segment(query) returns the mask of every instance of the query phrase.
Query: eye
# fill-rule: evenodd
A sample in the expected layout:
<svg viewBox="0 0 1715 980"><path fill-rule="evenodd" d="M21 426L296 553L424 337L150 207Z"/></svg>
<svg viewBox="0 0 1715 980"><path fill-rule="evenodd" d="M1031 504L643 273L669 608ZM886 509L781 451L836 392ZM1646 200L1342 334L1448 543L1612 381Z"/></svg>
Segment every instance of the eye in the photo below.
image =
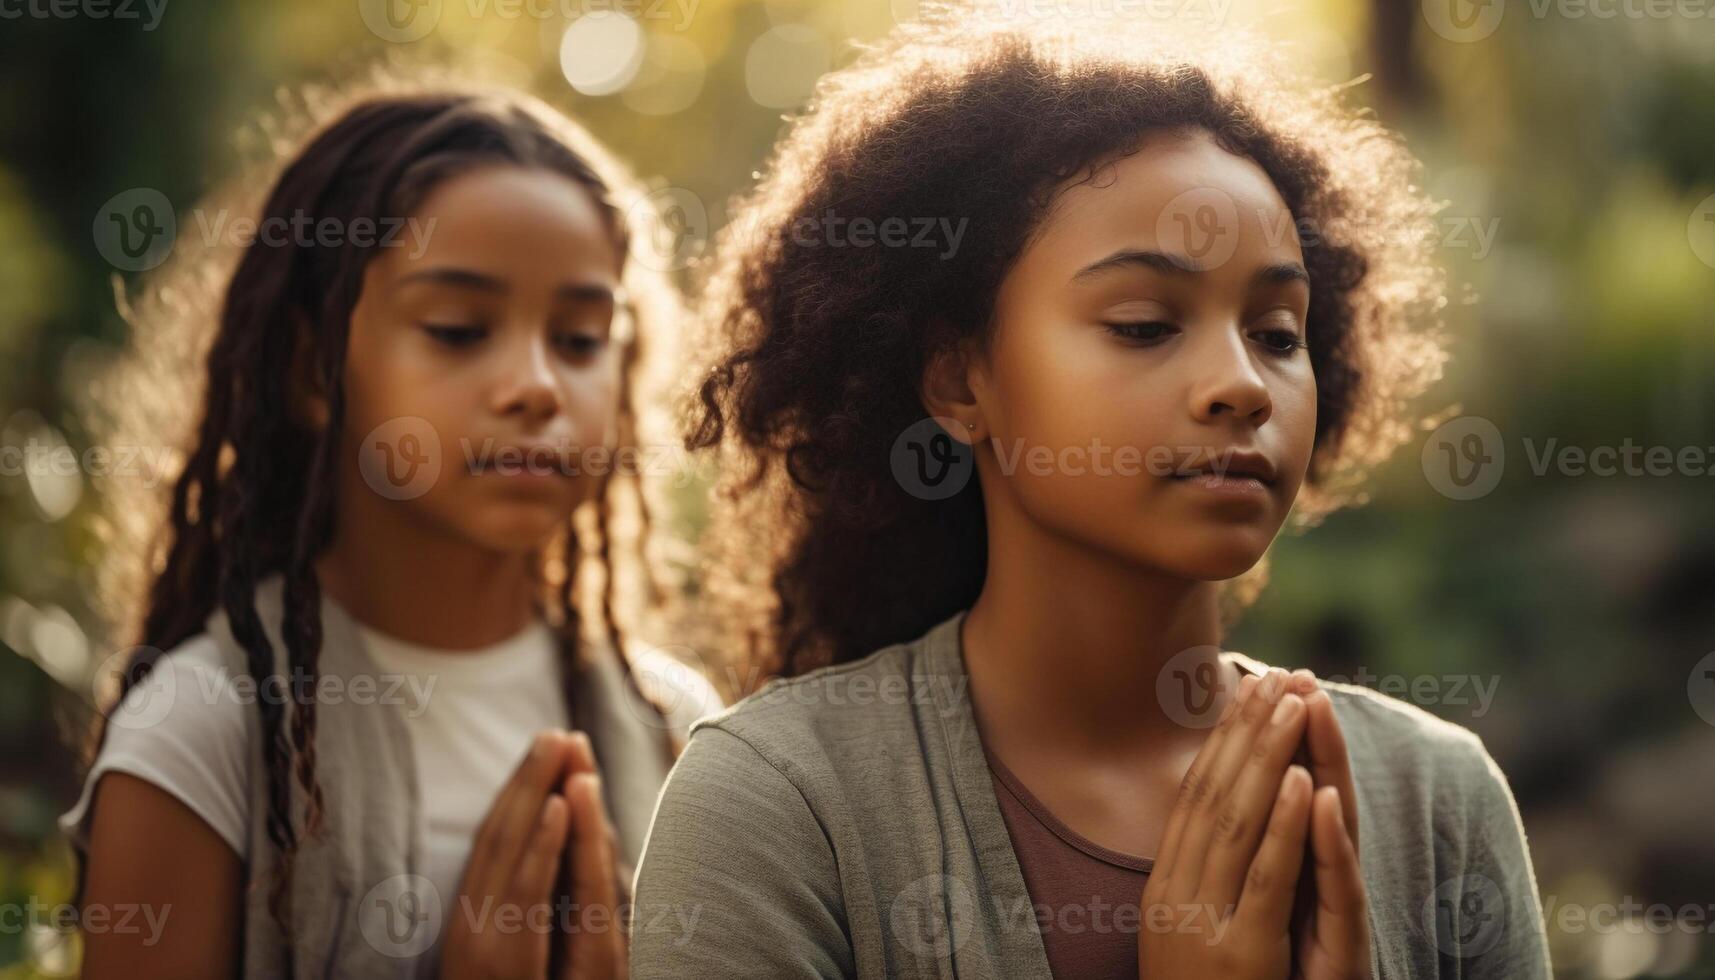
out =
<svg viewBox="0 0 1715 980"><path fill-rule="evenodd" d="M1307 349L1307 344L1299 338L1295 332L1289 330L1277 328L1259 331L1256 335L1264 339L1265 348L1272 353L1282 356L1288 356L1301 349Z"/></svg>
<svg viewBox="0 0 1715 980"><path fill-rule="evenodd" d="M570 354L580 357L592 356L600 352L607 344L607 338L593 333L579 332L556 333L555 343L563 350Z"/></svg>
<svg viewBox="0 0 1715 980"><path fill-rule="evenodd" d="M1104 324L1110 332L1128 339L1144 342L1153 342L1162 339L1166 332L1176 330L1172 324L1160 321L1148 321L1144 322L1114 323Z"/></svg>
<svg viewBox="0 0 1715 980"><path fill-rule="evenodd" d="M424 323L422 328L436 341L450 347L464 347L469 346L483 339L487 334L486 329L479 325L455 324L436 324Z"/></svg>

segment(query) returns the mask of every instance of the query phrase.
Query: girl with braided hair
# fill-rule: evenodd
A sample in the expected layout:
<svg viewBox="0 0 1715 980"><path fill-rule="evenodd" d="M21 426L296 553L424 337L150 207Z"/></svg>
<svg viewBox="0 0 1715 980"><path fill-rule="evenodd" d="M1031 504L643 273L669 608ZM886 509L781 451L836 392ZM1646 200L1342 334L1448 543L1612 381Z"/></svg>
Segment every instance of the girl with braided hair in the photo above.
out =
<svg viewBox="0 0 1715 980"><path fill-rule="evenodd" d="M651 570L652 502L634 452L651 436L664 332L676 324L673 290L634 244L651 229L649 199L610 154L570 120L526 95L457 83L378 79L378 84L308 98L295 113L313 127L301 141L267 131L274 175L235 187L239 208L257 219L244 240L197 248L188 232L229 215L205 207L139 304L124 304L136 330L132 350L101 391L111 442L185 446L167 497L134 483L110 486L106 594L131 642L80 801L61 821L80 853L80 907L162 909L158 932L86 931L86 977L621 976L625 970L627 890L656 793L691 714L719 703L706 683L620 628L664 613L671 593Z"/></svg>

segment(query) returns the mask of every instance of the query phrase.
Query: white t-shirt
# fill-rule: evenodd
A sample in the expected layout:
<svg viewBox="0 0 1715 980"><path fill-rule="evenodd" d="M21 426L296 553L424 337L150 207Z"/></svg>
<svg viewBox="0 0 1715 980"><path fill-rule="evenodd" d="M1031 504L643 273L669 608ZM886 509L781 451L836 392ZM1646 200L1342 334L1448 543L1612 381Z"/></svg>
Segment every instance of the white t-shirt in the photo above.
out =
<svg viewBox="0 0 1715 980"><path fill-rule="evenodd" d="M444 650L408 643L358 624L358 631L377 667L376 685L368 691L353 685L343 696L382 699L401 706L418 770L425 846L423 873L451 908L475 834L494 797L516 769L537 731L569 726L562 686L557 682L559 649L551 628L538 620L512 637L480 650ZM223 668L215 642L205 634L188 640L157 663L150 681L133 689L113 715L101 749L75 806L60 818L60 828L80 850L88 851L92 794L102 775L123 771L166 790L200 816L245 861L249 856L248 737L260 726L254 685ZM632 665L641 687L667 709L670 726L682 735L692 721L723 706L708 682L664 652L638 644Z"/></svg>

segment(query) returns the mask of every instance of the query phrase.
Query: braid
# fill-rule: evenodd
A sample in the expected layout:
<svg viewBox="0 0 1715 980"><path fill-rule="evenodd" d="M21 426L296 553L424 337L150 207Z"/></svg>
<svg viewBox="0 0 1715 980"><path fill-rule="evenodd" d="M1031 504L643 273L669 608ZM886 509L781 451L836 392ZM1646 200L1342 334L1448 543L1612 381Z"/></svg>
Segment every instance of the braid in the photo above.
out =
<svg viewBox="0 0 1715 980"><path fill-rule="evenodd" d="M373 247L308 248L256 239L237 250L231 272L186 282L192 249L154 278L138 315L121 296L138 353L120 363L112 408L129 407L140 393L158 402L176 380L173 397L198 408L185 459L164 502L148 497L161 519L122 556L140 588L126 596L123 577L111 577L116 621L133 622L136 647L111 705L116 708L167 652L207 629L211 616L223 613L246 670L257 686L265 801L264 834L278 858L273 869L253 860L252 876L270 875L267 908L284 934L285 973L291 975L293 866L303 839L323 827L326 806L317 776L317 684L324 632L315 562L335 536L346 414L344 379L350 322ZM352 223L410 213L437 184L466 170L497 163L546 169L586 187L603 212L623 259L637 209L615 205L611 189L631 185L623 170L575 125L528 97L455 84L441 91L383 81L374 92L304 107L327 120L275 171L256 219L306 216ZM537 582L535 607L556 603L568 678L572 678L583 626L575 579L583 546L574 517L566 526L563 575ZM600 557L609 571L600 599L601 617L629 679L630 671L616 617L607 480L603 480L596 510ZM302 365L310 367L327 416L312 427L291 414ZM282 583L279 655L257 605L257 586L277 575ZM620 414L626 443L634 441L633 369L638 363L635 343L625 345ZM633 268L634 294L676 310L666 282ZM119 438L173 443L160 415L137 432L116 421ZM140 505L137 488L118 488L108 500L116 515ZM213 327L206 355L184 331ZM164 353L180 360L175 377L160 373ZM93 730L97 751L107 729L104 715ZM146 522L130 521L114 527L116 538ZM639 509L646 535L651 525L639 491ZM186 311L186 296L208 308ZM119 569L119 548L104 569ZM651 323L673 322L657 312Z"/></svg>

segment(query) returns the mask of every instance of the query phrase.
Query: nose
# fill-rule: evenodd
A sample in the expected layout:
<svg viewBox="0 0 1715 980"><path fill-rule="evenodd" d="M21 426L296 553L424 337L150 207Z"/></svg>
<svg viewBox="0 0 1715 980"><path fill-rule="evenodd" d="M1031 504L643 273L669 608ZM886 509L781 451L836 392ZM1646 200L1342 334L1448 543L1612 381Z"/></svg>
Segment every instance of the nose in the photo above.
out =
<svg viewBox="0 0 1715 980"><path fill-rule="evenodd" d="M1190 389L1190 412L1198 422L1215 423L1225 415L1247 420L1254 426L1261 426L1272 414L1272 399L1267 385L1257 368L1238 323L1226 329L1203 332L1212 339L1197 351L1193 383Z"/></svg>
<svg viewBox="0 0 1715 980"><path fill-rule="evenodd" d="M508 350L501 368L502 375L494 390L494 410L500 415L519 415L528 423L540 423L551 419L563 409L563 394L553 364L553 356L541 331L531 331Z"/></svg>

